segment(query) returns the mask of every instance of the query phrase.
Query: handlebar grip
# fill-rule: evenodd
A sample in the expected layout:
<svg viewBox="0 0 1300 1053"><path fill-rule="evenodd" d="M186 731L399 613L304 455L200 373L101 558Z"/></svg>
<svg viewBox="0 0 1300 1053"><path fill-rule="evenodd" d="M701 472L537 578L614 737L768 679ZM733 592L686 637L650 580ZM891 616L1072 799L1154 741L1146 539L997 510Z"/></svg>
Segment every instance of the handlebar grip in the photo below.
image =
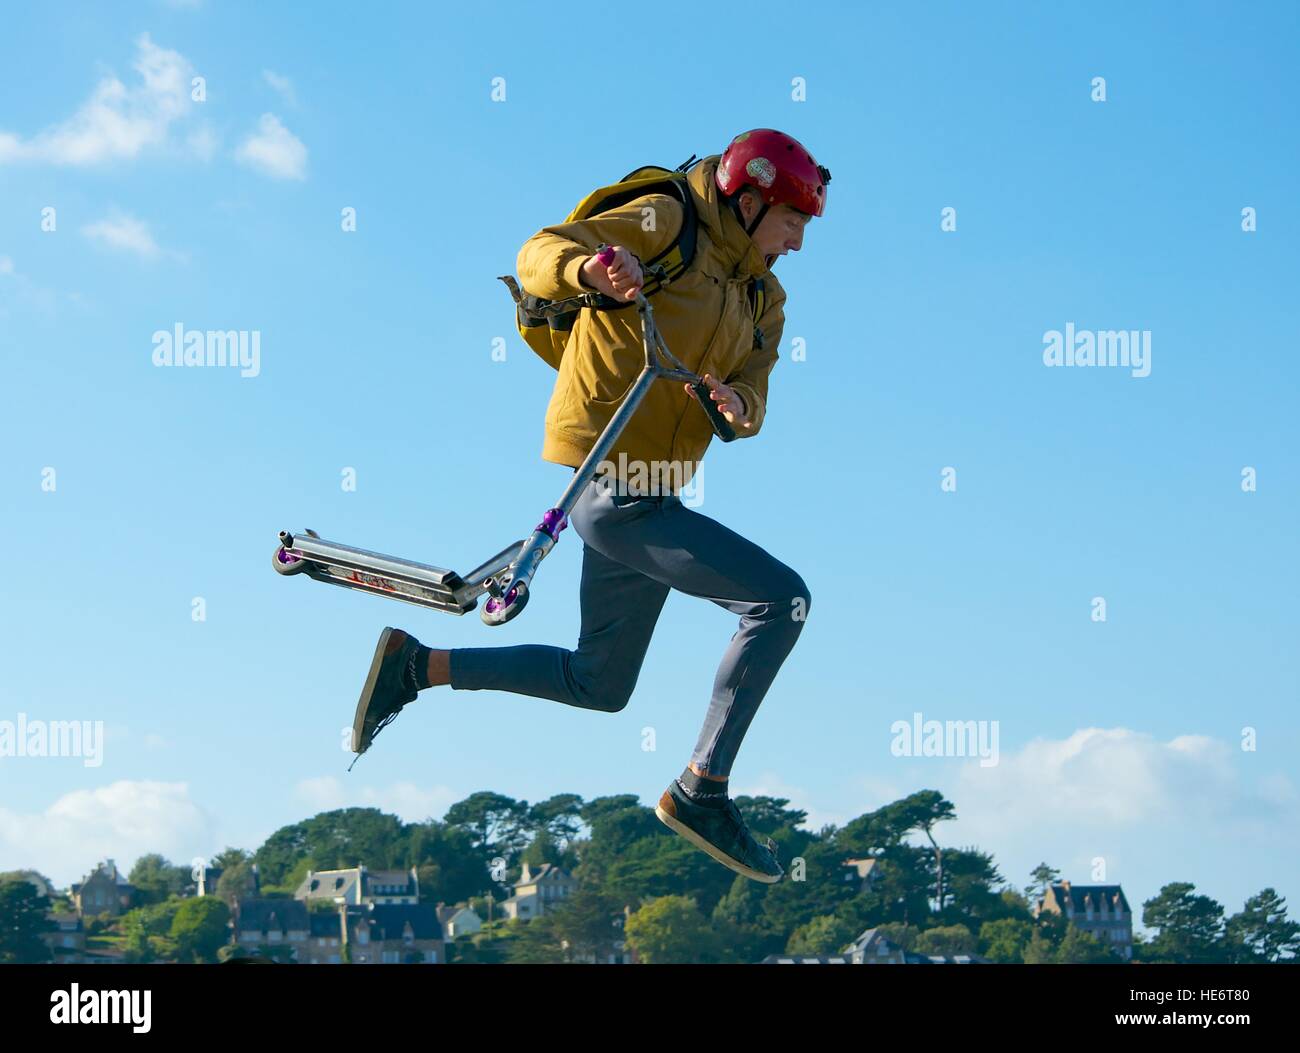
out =
<svg viewBox="0 0 1300 1053"><path fill-rule="evenodd" d="M598 258L602 264L607 267L614 261L614 251L612 247L603 244L597 254Z"/></svg>
<svg viewBox="0 0 1300 1053"><path fill-rule="evenodd" d="M691 385L692 392L707 414L713 427L714 431L723 442L733 441L737 436L735 430L726 419L710 396L710 387L702 380Z"/></svg>

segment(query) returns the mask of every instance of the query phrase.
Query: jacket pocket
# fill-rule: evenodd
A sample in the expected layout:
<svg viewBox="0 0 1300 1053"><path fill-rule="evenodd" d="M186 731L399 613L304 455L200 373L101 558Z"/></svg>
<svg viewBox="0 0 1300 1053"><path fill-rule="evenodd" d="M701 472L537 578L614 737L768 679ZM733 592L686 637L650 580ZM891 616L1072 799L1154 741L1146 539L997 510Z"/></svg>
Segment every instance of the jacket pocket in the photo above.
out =
<svg viewBox="0 0 1300 1053"><path fill-rule="evenodd" d="M644 353L639 339L632 340L632 335L623 325L615 323L607 330L589 323L576 329L568 349L574 354L572 382L574 397L603 406L617 405L627 394L644 366ZM634 309L628 307L633 319L637 319Z"/></svg>

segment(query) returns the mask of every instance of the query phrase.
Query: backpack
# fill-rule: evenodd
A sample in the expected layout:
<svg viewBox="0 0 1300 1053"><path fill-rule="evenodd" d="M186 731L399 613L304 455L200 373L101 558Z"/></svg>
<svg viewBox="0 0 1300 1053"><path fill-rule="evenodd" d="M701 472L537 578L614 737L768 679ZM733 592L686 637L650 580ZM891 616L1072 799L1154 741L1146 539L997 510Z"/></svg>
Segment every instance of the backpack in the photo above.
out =
<svg viewBox="0 0 1300 1053"><path fill-rule="evenodd" d="M657 166L644 166L635 170L616 183L597 189L581 201L566 218L565 223L589 218L649 194L665 194L678 200L684 207L683 222L677 236L667 248L642 265L645 276L642 292L648 298L685 272L692 263L696 249L699 219L694 198L685 178L698 159L693 156L673 170ZM562 300L547 300L522 291L514 277L509 275L498 278L506 284L516 304L516 321L519 332L529 346L554 369L558 369L575 321L581 309L618 310L635 306L635 301L620 301L595 290ZM755 347L762 347L762 335L757 323L764 306L764 282L755 278L750 284L749 297L754 320ZM663 268L662 277L649 271L657 265Z"/></svg>

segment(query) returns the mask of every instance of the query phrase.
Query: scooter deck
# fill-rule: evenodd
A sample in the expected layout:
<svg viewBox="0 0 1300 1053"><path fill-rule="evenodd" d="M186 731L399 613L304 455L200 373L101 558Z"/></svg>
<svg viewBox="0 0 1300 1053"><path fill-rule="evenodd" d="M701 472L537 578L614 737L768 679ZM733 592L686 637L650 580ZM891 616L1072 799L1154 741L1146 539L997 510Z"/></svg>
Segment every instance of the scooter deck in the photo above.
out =
<svg viewBox="0 0 1300 1053"><path fill-rule="evenodd" d="M463 577L454 571L326 540L309 531L301 535L281 533L281 545L276 554L277 568L282 573L305 573L314 580L459 615L474 611L480 596L486 591L484 580L506 569L524 542L515 542Z"/></svg>

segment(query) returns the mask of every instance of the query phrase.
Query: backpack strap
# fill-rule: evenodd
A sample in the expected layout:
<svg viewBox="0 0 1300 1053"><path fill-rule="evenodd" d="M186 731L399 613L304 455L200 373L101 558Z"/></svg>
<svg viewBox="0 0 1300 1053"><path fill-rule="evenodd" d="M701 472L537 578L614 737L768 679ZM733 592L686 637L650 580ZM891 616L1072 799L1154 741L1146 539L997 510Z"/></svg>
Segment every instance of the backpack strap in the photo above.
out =
<svg viewBox="0 0 1300 1053"><path fill-rule="evenodd" d="M754 348L761 350L764 345L764 337L758 323L765 309L765 284L763 279L755 278L749 285L748 293L754 324Z"/></svg>

